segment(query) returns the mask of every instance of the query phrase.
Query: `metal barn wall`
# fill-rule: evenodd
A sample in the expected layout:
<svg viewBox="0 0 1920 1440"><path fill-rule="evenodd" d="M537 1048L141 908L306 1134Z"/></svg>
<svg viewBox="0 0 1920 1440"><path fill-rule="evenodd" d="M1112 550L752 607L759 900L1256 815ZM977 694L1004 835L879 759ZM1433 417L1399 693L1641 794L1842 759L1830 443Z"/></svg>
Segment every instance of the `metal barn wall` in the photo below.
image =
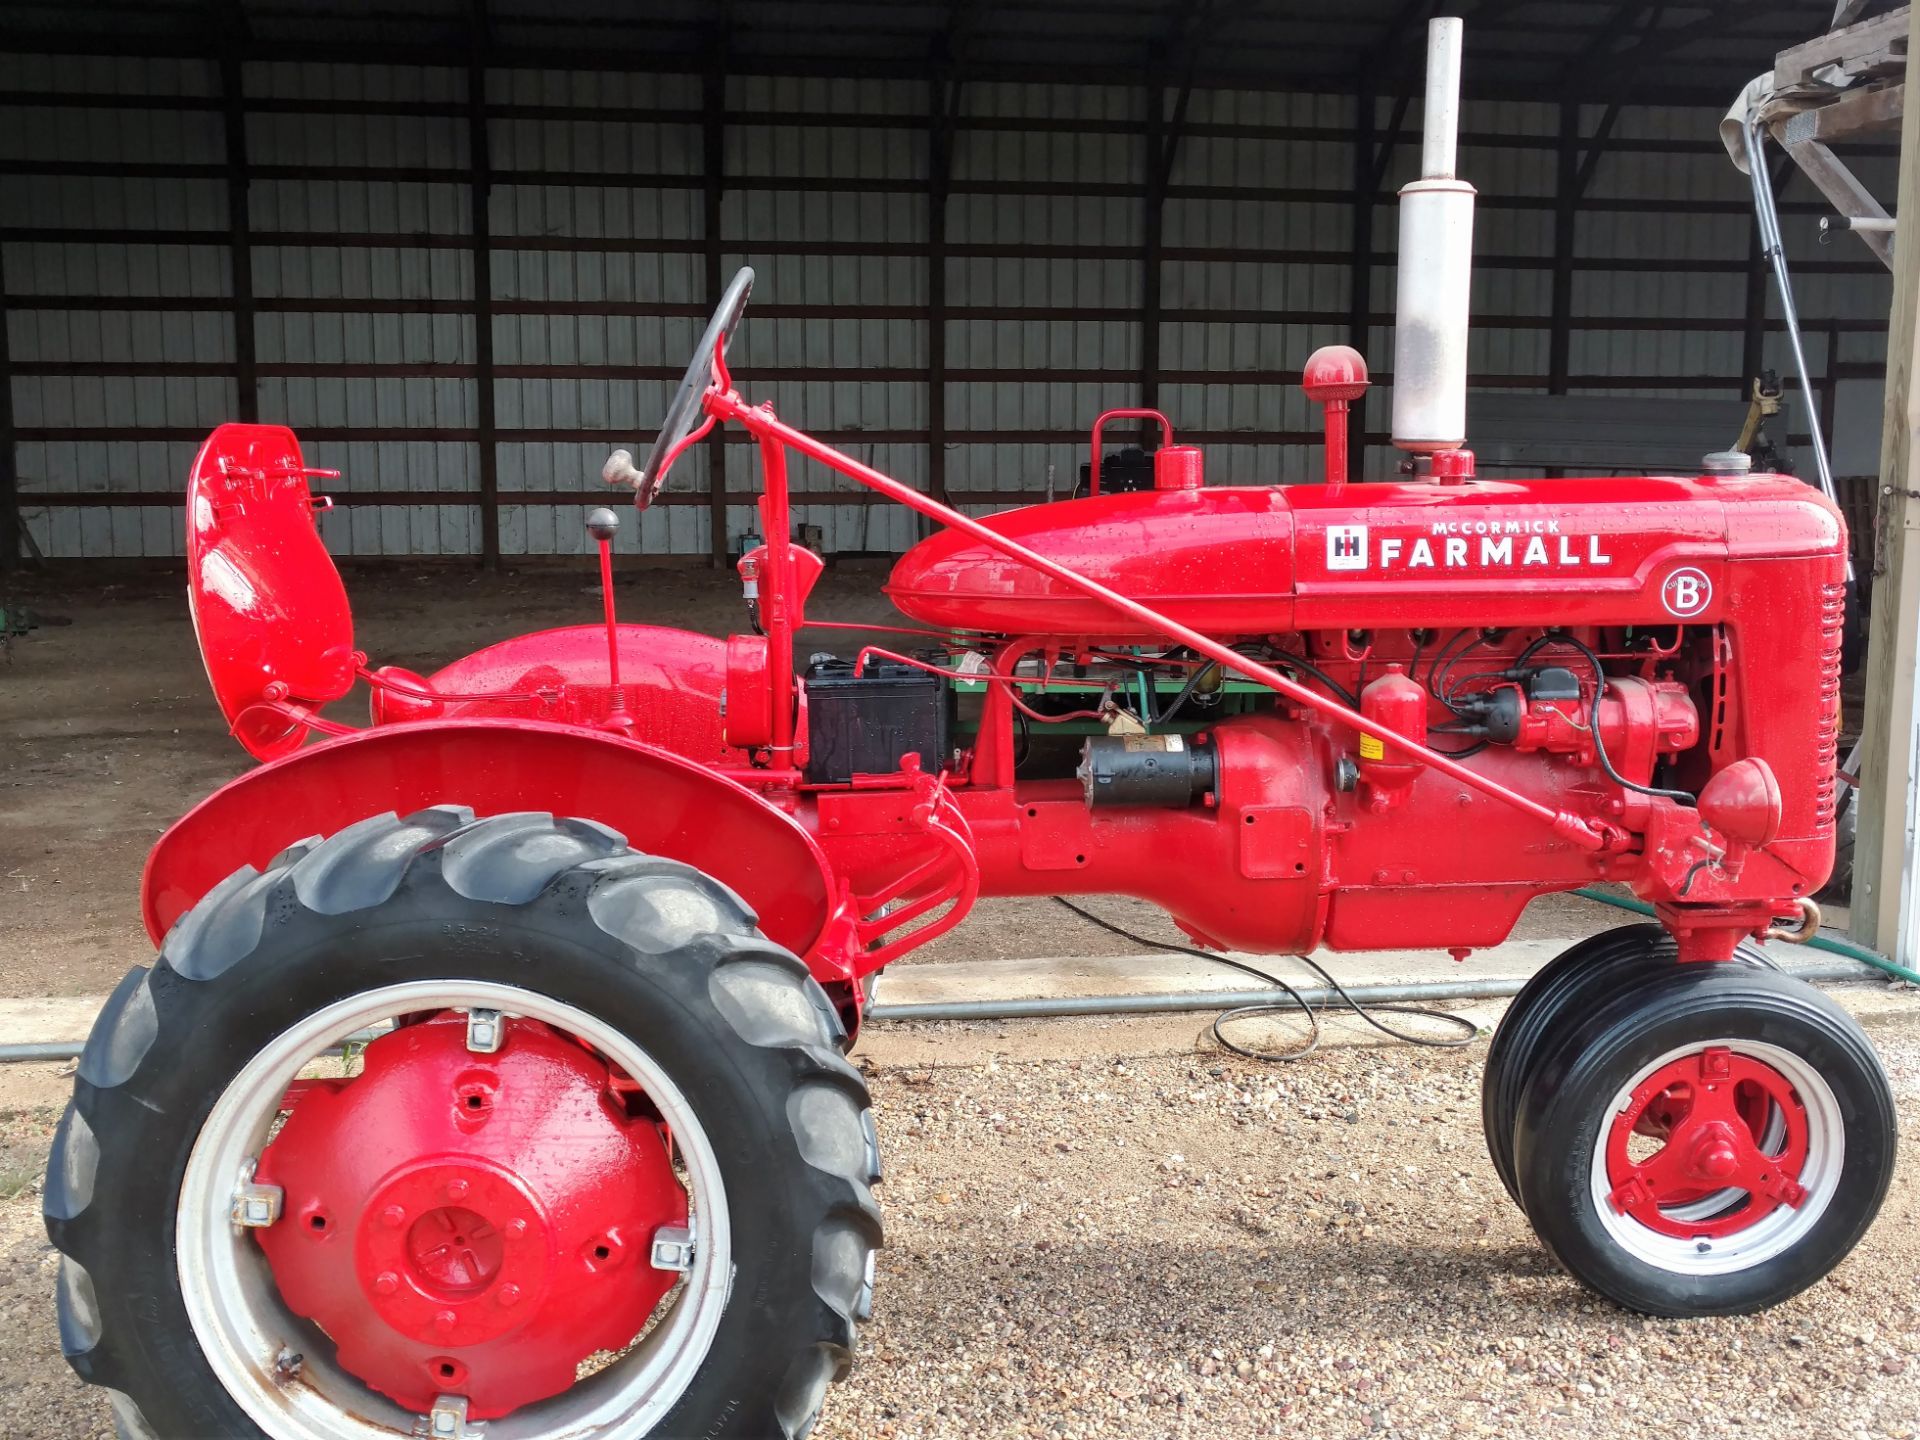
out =
<svg viewBox="0 0 1920 1440"><path fill-rule="evenodd" d="M941 202L927 82L511 70L257 63L0 55L0 258L22 498L29 532L50 556L177 555L180 481L205 430L248 410L299 430L311 464L343 471L324 533L343 555L478 555L488 539L486 492L497 491L497 547L504 556L576 552L607 450L648 439L710 306L713 282L752 262L760 279L734 361L746 390L888 472L982 512L1073 485L1098 410L1140 403L1147 381L1217 482L1268 482L1315 474L1318 421L1296 386L1300 363L1316 345L1361 338L1378 380L1390 381L1395 190L1417 167L1417 110L1342 96L1195 90L1186 110L1141 88L967 82L961 89ZM1483 388L1734 400L1752 363L1789 368L1753 250L1745 182L1720 150L1712 110L1584 107L1573 136L1556 104L1468 103L1460 168L1480 189L1472 366ZM1854 240L1814 244L1820 203L1791 184L1784 204L1814 368L1843 474L1874 469L1889 279ZM755 456L731 436L716 507L706 444L687 455L666 498L621 548L695 556L752 529ZM801 461L797 515L834 551L897 551L916 535L914 518ZM1366 405L1374 473L1387 467L1385 386ZM930 283L929 222L942 212L943 286ZM1371 212L1355 215L1356 177L1378 174ZM1176 115L1184 122L1164 178L1155 172ZM932 405L927 371L938 359L944 404ZM1891 160L1868 157L1864 177L1881 184Z"/></svg>

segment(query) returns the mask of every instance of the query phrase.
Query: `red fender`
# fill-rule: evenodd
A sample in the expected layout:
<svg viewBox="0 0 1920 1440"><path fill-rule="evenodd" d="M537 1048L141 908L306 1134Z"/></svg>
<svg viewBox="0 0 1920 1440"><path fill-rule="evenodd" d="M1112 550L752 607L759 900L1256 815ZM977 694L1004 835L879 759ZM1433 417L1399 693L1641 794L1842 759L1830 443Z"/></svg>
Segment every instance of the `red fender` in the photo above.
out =
<svg viewBox="0 0 1920 1440"><path fill-rule="evenodd" d="M835 890L827 860L812 836L787 813L722 775L663 749L584 729L513 719L451 719L384 727L315 744L242 775L204 800L163 835L148 858L142 885L142 917L156 946L180 915L223 878L244 866L264 867L285 847L310 836L331 834L371 814L411 812L441 803L468 806L480 816L530 810L594 820L621 832L636 849L682 860L730 886L752 906L766 935L805 957L825 931ZM844 964L828 963L830 974L844 976Z"/></svg>

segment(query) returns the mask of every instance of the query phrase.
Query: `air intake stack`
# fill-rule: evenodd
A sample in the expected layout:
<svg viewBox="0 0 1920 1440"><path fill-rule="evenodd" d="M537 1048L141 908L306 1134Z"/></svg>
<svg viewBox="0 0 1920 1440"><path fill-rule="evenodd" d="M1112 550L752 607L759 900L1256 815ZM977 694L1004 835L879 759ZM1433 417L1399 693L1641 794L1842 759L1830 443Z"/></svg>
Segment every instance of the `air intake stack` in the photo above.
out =
<svg viewBox="0 0 1920 1440"><path fill-rule="evenodd" d="M1393 445L1405 451L1428 454L1458 449L1465 443L1465 402L1474 187L1455 177L1463 22L1458 17L1439 17L1429 23L1421 178L1405 185L1399 193L1400 215L1392 417Z"/></svg>

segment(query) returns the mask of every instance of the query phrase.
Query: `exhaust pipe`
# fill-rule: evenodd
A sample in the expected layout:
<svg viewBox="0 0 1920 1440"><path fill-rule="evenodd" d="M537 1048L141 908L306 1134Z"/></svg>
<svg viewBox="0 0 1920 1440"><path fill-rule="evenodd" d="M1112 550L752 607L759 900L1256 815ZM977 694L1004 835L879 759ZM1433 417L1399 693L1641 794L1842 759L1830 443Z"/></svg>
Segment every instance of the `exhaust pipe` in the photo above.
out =
<svg viewBox="0 0 1920 1440"><path fill-rule="evenodd" d="M1420 455L1452 450L1464 445L1474 186L1455 177L1463 24L1458 17L1438 17L1429 22L1421 178L1401 188L1391 436L1395 447Z"/></svg>

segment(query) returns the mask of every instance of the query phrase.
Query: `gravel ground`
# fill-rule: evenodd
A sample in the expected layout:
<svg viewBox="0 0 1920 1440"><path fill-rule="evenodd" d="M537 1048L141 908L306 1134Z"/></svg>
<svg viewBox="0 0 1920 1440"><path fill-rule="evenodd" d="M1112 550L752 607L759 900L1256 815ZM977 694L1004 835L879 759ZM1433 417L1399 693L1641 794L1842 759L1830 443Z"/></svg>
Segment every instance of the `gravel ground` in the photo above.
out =
<svg viewBox="0 0 1920 1440"><path fill-rule="evenodd" d="M1298 1066L1262 1066L1207 1052L1153 1053L1142 1024L1061 1022L875 1034L868 1063L889 1158L878 1310L853 1377L832 1396L820 1440L985 1440L989 1437L1364 1436L1914 1437L1920 1430L1920 1192L1908 1160L1870 1237L1828 1282L1764 1316L1692 1323L1645 1320L1593 1299L1554 1269L1499 1186L1478 1134L1481 1045L1460 1053L1335 1047ZM0 1203L0 1436L106 1437L103 1409L59 1361L51 1316L54 1263L39 1229L36 1166L56 1117L51 1083L18 1073L0 1082L0 1164L14 1193ZM1872 1024L1898 1089L1903 1140L1920 1144L1920 1029L1909 1015ZM956 1064L897 1063L888 1054L924 1056L929 1034L948 1039Z"/></svg>

